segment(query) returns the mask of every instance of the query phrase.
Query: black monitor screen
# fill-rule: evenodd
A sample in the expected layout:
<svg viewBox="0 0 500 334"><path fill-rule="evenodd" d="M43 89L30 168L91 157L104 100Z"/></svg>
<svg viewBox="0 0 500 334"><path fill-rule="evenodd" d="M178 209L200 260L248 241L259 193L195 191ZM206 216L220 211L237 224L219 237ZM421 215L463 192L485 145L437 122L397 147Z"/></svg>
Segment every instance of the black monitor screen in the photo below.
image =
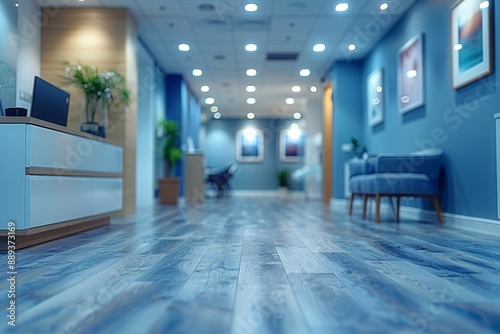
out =
<svg viewBox="0 0 500 334"><path fill-rule="evenodd" d="M43 120L64 126L67 126L68 110L69 108L70 94L47 82L39 77L35 76L35 81L34 81L32 102L31 107L31 117L37 118Z"/></svg>
<svg viewBox="0 0 500 334"><path fill-rule="evenodd" d="M0 93L0 116L5 116L5 115L2 103L1 96L1 90Z"/></svg>

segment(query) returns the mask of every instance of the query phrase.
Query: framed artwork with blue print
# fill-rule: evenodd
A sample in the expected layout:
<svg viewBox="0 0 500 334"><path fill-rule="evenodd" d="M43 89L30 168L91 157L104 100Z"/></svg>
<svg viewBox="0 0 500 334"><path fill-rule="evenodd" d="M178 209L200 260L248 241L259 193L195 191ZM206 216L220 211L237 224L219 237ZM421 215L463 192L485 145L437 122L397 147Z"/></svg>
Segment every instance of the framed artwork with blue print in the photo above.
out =
<svg viewBox="0 0 500 334"><path fill-rule="evenodd" d="M384 122L384 117L383 89L383 71L381 68L374 71L368 75L367 80L367 117L369 126L373 127Z"/></svg>
<svg viewBox="0 0 500 334"><path fill-rule="evenodd" d="M424 34L418 34L406 42L401 48L398 53L398 104L400 113L405 113L422 106L425 104L424 88L424 69L423 52Z"/></svg>
<svg viewBox="0 0 500 334"><path fill-rule="evenodd" d="M451 10L451 42L452 64L452 85L454 89L458 89L483 77L493 72L492 15L491 5L490 1L478 0L461 0L454 5Z"/></svg>
<svg viewBox="0 0 500 334"><path fill-rule="evenodd" d="M279 151L280 162L288 162L293 163L300 162L304 155L305 146L306 134L297 127L293 127L295 128L280 130Z"/></svg>
<svg viewBox="0 0 500 334"><path fill-rule="evenodd" d="M241 129L236 132L236 138L235 142L236 146L236 161L241 162L262 162L264 159L264 136L263 131L259 129L248 128L246 129Z"/></svg>

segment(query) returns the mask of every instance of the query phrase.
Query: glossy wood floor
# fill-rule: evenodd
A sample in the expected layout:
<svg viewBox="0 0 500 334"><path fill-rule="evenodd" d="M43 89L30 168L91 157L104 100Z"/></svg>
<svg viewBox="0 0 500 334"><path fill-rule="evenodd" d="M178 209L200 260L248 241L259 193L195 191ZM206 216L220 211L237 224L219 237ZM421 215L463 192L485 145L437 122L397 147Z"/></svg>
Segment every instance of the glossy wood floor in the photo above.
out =
<svg viewBox="0 0 500 334"><path fill-rule="evenodd" d="M17 257L17 332L26 333L302 333L500 333L500 236L468 232L444 224L409 221L383 221L379 224L361 220L359 210L350 219L344 210L334 211L317 202L294 200L286 202L277 198L232 198L210 201L203 205L178 207L164 206L141 211L135 216L113 221L111 225L20 251ZM0 333L11 332L6 320L7 282L2 278L0 299L3 311ZM6 273L7 255L3 252L1 270Z"/></svg>

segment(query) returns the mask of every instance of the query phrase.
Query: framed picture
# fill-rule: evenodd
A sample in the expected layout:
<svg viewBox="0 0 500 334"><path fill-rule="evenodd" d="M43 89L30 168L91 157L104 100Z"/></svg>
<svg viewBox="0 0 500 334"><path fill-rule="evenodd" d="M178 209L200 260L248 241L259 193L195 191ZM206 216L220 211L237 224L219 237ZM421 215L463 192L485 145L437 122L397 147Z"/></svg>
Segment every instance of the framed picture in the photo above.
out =
<svg viewBox="0 0 500 334"><path fill-rule="evenodd" d="M298 129L286 129L280 131L279 150L280 162L299 162L304 155L305 141L305 133L304 133Z"/></svg>
<svg viewBox="0 0 500 334"><path fill-rule="evenodd" d="M380 124L384 121L384 115L383 92L383 71L381 68L374 71L368 75L367 80L367 117L369 126L374 126Z"/></svg>
<svg viewBox="0 0 500 334"><path fill-rule="evenodd" d="M419 34L408 41L398 52L398 104L400 113L405 113L421 106L425 104L424 95L424 84L423 51L423 35Z"/></svg>
<svg viewBox="0 0 500 334"><path fill-rule="evenodd" d="M491 9L488 1L478 0L461 0L454 5L451 10L451 20L452 84L455 90L481 78L493 72L492 24Z"/></svg>
<svg viewBox="0 0 500 334"><path fill-rule="evenodd" d="M264 138L263 131L258 129L241 129L236 132L236 160L239 162L262 162L264 159Z"/></svg>

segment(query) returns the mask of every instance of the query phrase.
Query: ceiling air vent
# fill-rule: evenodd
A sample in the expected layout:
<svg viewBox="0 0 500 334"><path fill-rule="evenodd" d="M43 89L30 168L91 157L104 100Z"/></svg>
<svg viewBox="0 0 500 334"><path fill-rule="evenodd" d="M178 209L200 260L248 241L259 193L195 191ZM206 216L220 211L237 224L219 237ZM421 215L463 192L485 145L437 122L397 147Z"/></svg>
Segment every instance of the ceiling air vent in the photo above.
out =
<svg viewBox="0 0 500 334"><path fill-rule="evenodd" d="M269 25L267 19L240 19L235 21L235 28L237 29L249 31L253 31L257 30L264 31L268 30Z"/></svg>
<svg viewBox="0 0 500 334"><path fill-rule="evenodd" d="M298 55L298 53L268 53L267 56L267 60L278 61L292 61L297 59Z"/></svg>
<svg viewBox="0 0 500 334"><path fill-rule="evenodd" d="M204 20L201 22L203 26L207 26L215 28L226 28L230 26L229 21L225 20L213 19L207 19L209 20Z"/></svg>

